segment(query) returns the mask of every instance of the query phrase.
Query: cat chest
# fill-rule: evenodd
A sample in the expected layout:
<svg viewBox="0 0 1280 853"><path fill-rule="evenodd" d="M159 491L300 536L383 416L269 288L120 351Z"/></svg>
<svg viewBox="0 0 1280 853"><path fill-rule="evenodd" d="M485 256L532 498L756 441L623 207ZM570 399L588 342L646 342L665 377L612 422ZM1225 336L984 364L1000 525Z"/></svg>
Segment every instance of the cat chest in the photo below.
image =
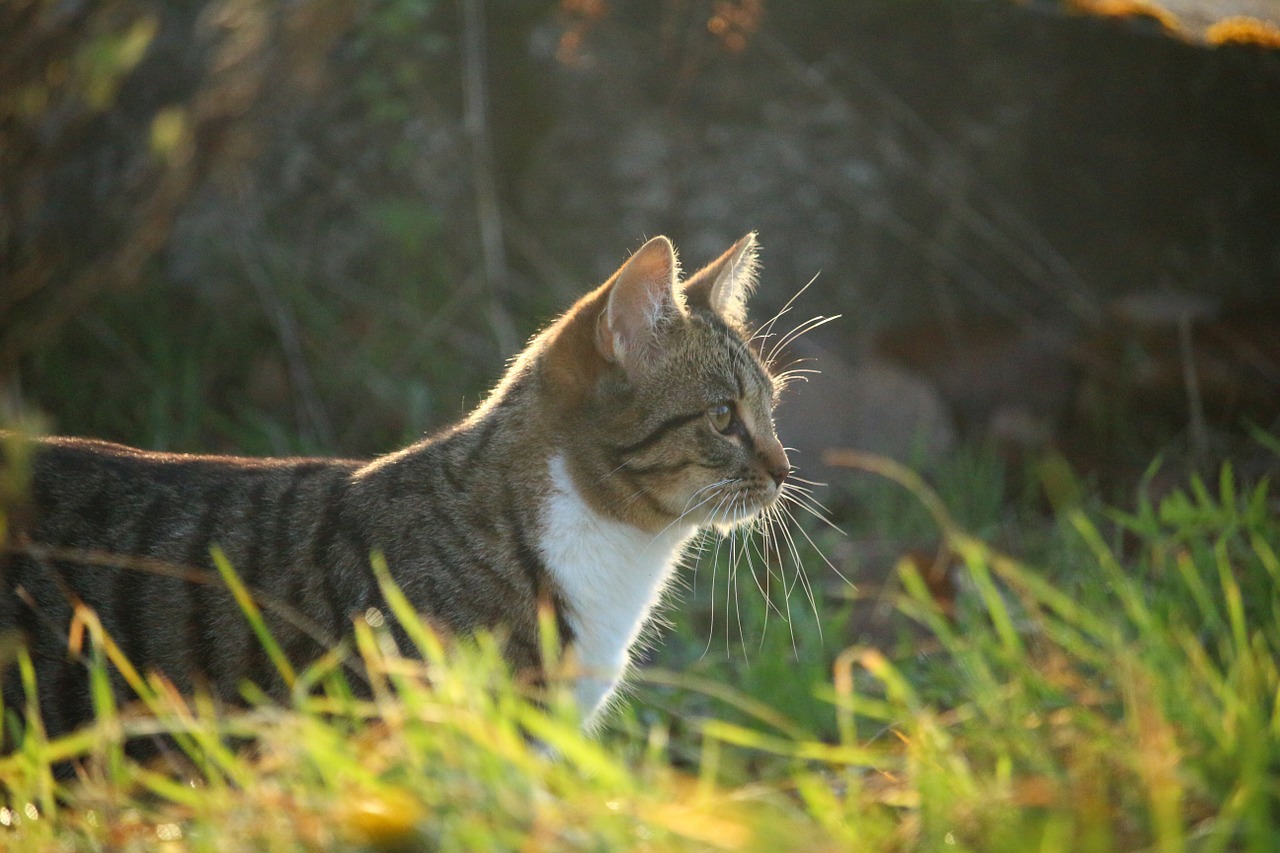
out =
<svg viewBox="0 0 1280 853"><path fill-rule="evenodd" d="M599 514L586 503L575 488L562 459L551 460L552 489L543 512L544 525L540 544L548 569L560 587L570 608L569 619L575 633L577 655L584 665L615 671L625 666L627 649L633 644L671 576L692 528L671 529L655 535Z"/></svg>

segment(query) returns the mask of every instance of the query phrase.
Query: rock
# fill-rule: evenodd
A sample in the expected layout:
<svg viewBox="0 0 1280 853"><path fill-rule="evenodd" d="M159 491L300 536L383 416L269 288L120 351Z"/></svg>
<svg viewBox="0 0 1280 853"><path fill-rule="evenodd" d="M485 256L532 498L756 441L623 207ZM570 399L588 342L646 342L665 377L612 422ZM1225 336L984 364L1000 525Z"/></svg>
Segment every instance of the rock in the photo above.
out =
<svg viewBox="0 0 1280 853"><path fill-rule="evenodd" d="M777 412L779 435L792 453L792 460L801 477L833 484L853 474L848 470L831 468L822 463L822 451L831 448L851 448L914 463L926 462L951 449L957 438L946 404L930 382L904 368L880 360L850 365L833 352L821 350L816 344L805 342L795 350L804 358L813 359L802 366L821 370L789 387Z"/></svg>

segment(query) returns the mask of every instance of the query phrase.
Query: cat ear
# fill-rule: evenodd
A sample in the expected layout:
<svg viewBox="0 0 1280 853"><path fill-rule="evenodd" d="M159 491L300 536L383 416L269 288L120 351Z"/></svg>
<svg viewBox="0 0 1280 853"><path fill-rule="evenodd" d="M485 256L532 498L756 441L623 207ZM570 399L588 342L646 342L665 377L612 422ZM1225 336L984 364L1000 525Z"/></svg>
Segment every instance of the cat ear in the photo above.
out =
<svg viewBox="0 0 1280 853"><path fill-rule="evenodd" d="M596 333L597 348L607 360L629 367L636 357L649 352L656 346L658 327L662 320L679 312L675 290L678 268L674 247L666 236L657 236L648 241L615 273L606 304L598 319Z"/></svg>
<svg viewBox="0 0 1280 853"><path fill-rule="evenodd" d="M758 245L755 232L749 232L719 258L700 270L687 281L684 287L684 293L690 305L711 310L733 326L741 326L746 320L746 302L755 288Z"/></svg>

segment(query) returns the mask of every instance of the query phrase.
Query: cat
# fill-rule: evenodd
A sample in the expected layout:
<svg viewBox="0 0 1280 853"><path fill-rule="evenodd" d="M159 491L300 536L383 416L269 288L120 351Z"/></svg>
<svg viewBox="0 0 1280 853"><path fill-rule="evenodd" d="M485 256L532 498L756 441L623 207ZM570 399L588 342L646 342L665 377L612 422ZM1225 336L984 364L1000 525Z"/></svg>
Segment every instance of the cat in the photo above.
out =
<svg viewBox="0 0 1280 853"><path fill-rule="evenodd" d="M0 556L0 631L23 634L34 661L40 712L50 736L69 731L93 718L85 664L69 653L68 630L74 600L89 605L138 670L159 669L184 693L200 686L231 700L244 678L280 695L280 678L234 600L221 583L191 582L188 569L213 578L210 548L218 545L249 588L268 592L321 628L319 638L270 607L262 608L269 627L292 661L313 661L328 644L351 633L352 620L373 607L388 612L370 567L370 553L382 551L396 582L427 622L446 639L492 629L503 638L503 655L516 673L541 673L539 608L551 608L564 653L579 666L573 693L588 729L598 724L625 674L635 647L692 537L702 528L739 526L777 502L792 468L771 420L780 388L746 327L746 302L755 286L757 241L754 232L682 283L673 244L665 237L651 238L606 281L530 341L486 399L461 422L412 446L368 462L304 458L260 459L147 452L96 440L48 437L33 442L26 504L9 513L9 537ZM24 707L16 665L2 681L6 707Z"/></svg>

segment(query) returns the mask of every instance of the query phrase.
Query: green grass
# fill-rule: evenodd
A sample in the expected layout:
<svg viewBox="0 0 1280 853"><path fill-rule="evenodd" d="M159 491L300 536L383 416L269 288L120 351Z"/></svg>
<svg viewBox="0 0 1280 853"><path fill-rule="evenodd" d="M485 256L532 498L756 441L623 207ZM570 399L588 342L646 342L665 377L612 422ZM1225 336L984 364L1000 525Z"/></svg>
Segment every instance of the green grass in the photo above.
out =
<svg viewBox="0 0 1280 853"><path fill-rule="evenodd" d="M939 493L956 493L954 482L932 491L914 472L883 460L851 458L912 499L956 557L956 601L937 601L911 561L900 562L898 610L923 628L913 646L845 646L848 605L819 594L816 616L800 592L770 608L748 578L739 576L734 608L725 608L727 557L722 550L713 589L708 554L653 667L638 676L635 697L595 739L582 736L561 682L545 708L532 701L504 674L491 641L445 656L426 630L411 631L426 666L400 656L380 620L359 624L351 655L373 684L372 700L356 700L344 686L339 653L289 677L295 700L285 708L259 697L244 714L220 714L205 700L177 696L155 674L133 673L88 612L81 642L103 669L95 682L100 721L91 729L50 742L34 727L0 767L10 798L0 817L0 844L11 850L491 850L607 850L1272 851L1280 844L1280 519L1268 483L1238 484L1227 465L1213 486L1194 479L1182 490L1126 514L1093 505L1084 489L1058 487L1056 516L1024 536L999 532L1035 553L1035 565L997 549L956 522ZM179 761L140 766L123 754L124 736L158 731L172 734ZM150 714L113 707L104 670L123 666ZM73 755L90 759L77 781L55 781L50 765ZM998 519L973 517L967 524L997 530ZM803 550L811 576L821 577L820 562ZM395 615L413 621L387 585ZM720 619L708 629L710 601Z"/></svg>

